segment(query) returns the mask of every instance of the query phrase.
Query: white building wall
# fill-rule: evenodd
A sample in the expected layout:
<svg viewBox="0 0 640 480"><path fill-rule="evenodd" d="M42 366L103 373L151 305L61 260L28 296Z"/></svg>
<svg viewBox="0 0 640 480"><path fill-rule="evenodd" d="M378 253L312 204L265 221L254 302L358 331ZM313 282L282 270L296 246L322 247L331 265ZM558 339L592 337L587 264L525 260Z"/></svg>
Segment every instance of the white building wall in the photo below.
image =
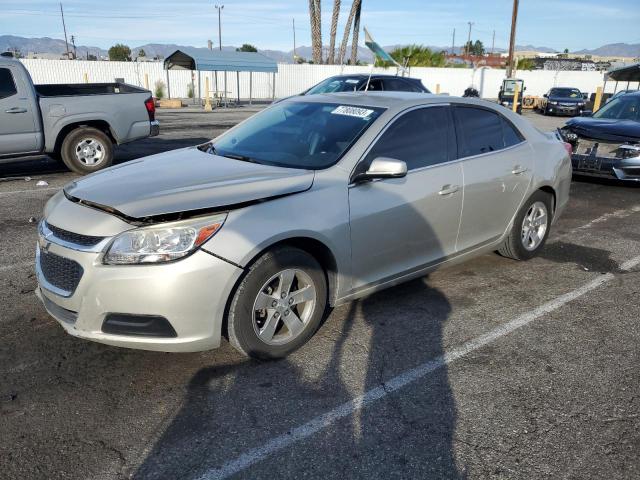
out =
<svg viewBox="0 0 640 480"><path fill-rule="evenodd" d="M148 88L153 91L156 82L161 81L165 84L165 95L168 74L171 98L186 98L191 78L191 72L178 70L165 71L161 62L123 62L22 59L23 63L30 73L35 83L83 83L85 72L89 82L113 82L115 78L124 78L126 83L145 87L145 73L148 77ZM409 75L421 79L426 87L435 92L438 84L442 93L461 95L467 87L474 85L485 98L496 98L506 71L498 69L436 68L413 67ZM275 80L275 96L279 98L296 94L333 75L353 73L369 73L372 68L365 66L303 65L279 64ZM517 76L525 80L526 94L540 96L553 86L570 86L591 93L603 84L603 74L598 72L533 70L535 71L518 71ZM223 72L217 72L217 88L214 72L195 73L195 95L204 97L205 77L209 75L211 91L226 92L230 98L237 97L237 78L235 72L228 72L225 90ZM273 75L269 73L252 73L253 99L267 99L271 97L273 86ZM250 73L240 73L240 96L243 100L249 97ZM396 74L396 69L373 68L374 72Z"/></svg>

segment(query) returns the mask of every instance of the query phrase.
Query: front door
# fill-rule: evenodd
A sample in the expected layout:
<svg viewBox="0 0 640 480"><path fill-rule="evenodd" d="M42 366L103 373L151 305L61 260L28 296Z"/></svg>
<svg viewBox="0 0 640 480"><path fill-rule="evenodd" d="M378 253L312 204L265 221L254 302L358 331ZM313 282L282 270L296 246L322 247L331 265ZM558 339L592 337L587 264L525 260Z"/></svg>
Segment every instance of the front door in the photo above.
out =
<svg viewBox="0 0 640 480"><path fill-rule="evenodd" d="M464 189L465 206L463 211L457 248L461 252L497 239L504 233L523 200L532 178L533 162L532 150L518 131L507 119L493 110L476 107L459 106L454 109L454 113L458 145L458 154L462 161L465 182Z"/></svg>
<svg viewBox="0 0 640 480"><path fill-rule="evenodd" d="M422 268L454 253L462 206L462 166L449 160L455 159L453 130L449 106L432 106L414 109L402 114L378 138L356 170L358 172L366 169L373 159L384 156L407 162L408 173L405 178L378 180L351 185L349 191L353 284L354 289L388 280Z"/></svg>
<svg viewBox="0 0 640 480"><path fill-rule="evenodd" d="M32 104L29 98L30 93L23 84L16 68L2 66L0 70L0 155L28 153L36 151L38 147L36 131L36 124Z"/></svg>

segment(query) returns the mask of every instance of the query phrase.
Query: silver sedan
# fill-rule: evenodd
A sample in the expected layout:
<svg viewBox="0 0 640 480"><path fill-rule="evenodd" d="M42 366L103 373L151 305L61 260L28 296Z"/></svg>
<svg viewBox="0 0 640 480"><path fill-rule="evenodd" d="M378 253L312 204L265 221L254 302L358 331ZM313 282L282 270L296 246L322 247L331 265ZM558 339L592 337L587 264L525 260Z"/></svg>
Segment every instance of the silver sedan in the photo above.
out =
<svg viewBox="0 0 640 480"><path fill-rule="evenodd" d="M542 249L551 226L567 204L572 167L565 145L554 135L541 133L519 116L498 105L479 100L419 94L367 92L296 97L267 108L207 144L160 154L116 166L69 184L48 202L39 230L36 265L39 295L46 309L71 335L112 345L162 351L196 351L219 347L223 334L243 354L263 358L283 357L305 343L317 331L328 306L338 305L425 274L433 270L492 251L517 260L529 260Z"/></svg>

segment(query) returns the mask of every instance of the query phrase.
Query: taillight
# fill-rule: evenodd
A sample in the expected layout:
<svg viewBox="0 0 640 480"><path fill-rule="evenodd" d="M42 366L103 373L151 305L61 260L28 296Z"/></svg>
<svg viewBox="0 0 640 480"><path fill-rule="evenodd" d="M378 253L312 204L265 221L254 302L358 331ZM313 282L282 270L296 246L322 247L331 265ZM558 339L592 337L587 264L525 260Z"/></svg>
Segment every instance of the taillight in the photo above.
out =
<svg viewBox="0 0 640 480"><path fill-rule="evenodd" d="M573 147L570 143L566 142L563 142L563 144L569 155L570 156L572 155L573 151Z"/></svg>
<svg viewBox="0 0 640 480"><path fill-rule="evenodd" d="M150 122L155 120L155 103L152 97L149 97L145 102L145 106L147 110Z"/></svg>

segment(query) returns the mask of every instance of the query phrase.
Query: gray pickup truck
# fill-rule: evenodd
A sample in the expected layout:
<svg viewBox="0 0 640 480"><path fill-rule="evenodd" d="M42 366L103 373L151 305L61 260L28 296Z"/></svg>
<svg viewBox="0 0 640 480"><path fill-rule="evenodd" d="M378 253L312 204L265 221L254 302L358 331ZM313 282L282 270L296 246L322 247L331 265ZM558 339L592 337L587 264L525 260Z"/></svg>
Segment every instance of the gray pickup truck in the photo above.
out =
<svg viewBox="0 0 640 480"><path fill-rule="evenodd" d="M84 175L112 165L114 146L159 134L159 125L155 118L155 105L150 92L138 87L121 83L67 84L34 85L28 72L21 62L4 55L0 57L0 163L24 157L46 154L62 162L73 171Z"/></svg>

